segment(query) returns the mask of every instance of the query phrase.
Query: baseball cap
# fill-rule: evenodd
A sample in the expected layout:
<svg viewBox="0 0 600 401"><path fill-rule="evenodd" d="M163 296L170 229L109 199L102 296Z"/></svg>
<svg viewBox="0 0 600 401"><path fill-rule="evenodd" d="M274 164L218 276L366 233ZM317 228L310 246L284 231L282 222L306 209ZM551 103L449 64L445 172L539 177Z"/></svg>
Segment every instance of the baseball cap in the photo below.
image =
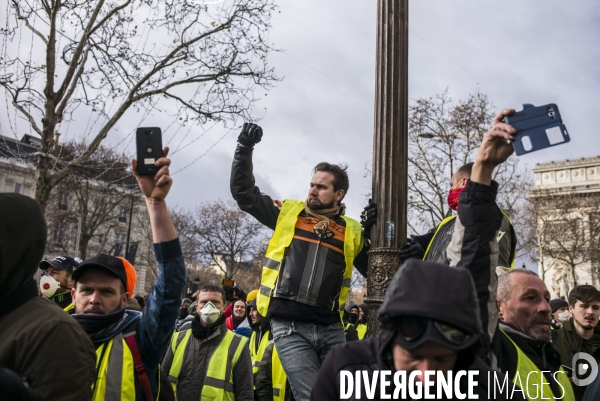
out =
<svg viewBox="0 0 600 401"><path fill-rule="evenodd" d="M560 308L564 307L568 307L569 305L567 301L563 299L559 298L558 299L554 299L549 302L552 312L553 313Z"/></svg>
<svg viewBox="0 0 600 401"><path fill-rule="evenodd" d="M42 270L47 270L51 266L57 269L67 270L72 273L78 268L79 264L74 258L66 255L56 257L50 261L44 260L40 262L39 267Z"/></svg>
<svg viewBox="0 0 600 401"><path fill-rule="evenodd" d="M100 268L105 270L116 276L122 281L130 298L134 295L133 294L137 280L137 275L133 266L125 259L120 257L116 257L104 254L100 254L87 260L80 264L73 274L73 280L78 281L81 276L88 270L91 268Z"/></svg>

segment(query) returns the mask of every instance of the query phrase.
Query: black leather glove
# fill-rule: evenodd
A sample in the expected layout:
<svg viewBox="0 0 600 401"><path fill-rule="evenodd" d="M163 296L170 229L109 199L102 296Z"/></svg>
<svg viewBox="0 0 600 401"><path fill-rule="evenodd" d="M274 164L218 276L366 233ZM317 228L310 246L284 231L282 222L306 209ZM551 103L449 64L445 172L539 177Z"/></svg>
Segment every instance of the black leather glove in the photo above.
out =
<svg viewBox="0 0 600 401"><path fill-rule="evenodd" d="M377 206L375 202L369 200L369 204L366 206L361 214L361 225L363 229L364 233L365 239L369 239L372 226L376 223L377 217Z"/></svg>
<svg viewBox="0 0 600 401"><path fill-rule="evenodd" d="M256 124L252 123L244 123L242 130L238 138L238 142L244 146L252 148L255 144L260 142L263 134L261 127Z"/></svg>
<svg viewBox="0 0 600 401"><path fill-rule="evenodd" d="M407 242L402 248L399 256L401 263L411 258L422 259L425 253L421 245L415 242Z"/></svg>

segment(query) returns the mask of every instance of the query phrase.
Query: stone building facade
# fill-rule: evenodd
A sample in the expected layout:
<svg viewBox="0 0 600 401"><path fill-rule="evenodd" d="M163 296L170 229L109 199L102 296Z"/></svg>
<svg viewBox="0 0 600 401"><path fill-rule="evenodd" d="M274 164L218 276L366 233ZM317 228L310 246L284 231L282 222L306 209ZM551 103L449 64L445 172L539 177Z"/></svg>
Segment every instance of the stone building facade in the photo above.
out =
<svg viewBox="0 0 600 401"><path fill-rule="evenodd" d="M152 270L156 270L155 266L149 221L144 200L140 193L129 191L129 195L122 194L126 197L120 205L114 208L111 214L95 232L87 247L87 258L103 253L124 257L128 230L130 233L130 249L135 248L135 267L138 278L134 294L147 295L151 283L146 283L147 276L153 276ZM30 197L34 195L35 154L39 147L39 142L36 138L25 135L21 140L0 136L0 193L19 193ZM51 259L59 255L78 256L77 241L79 214L78 202L74 195L67 190L60 194L51 198L56 204L49 204L47 208L48 238L44 259ZM93 193L95 183L91 180L90 185L92 189L89 204L90 209L96 200ZM35 277L39 281L42 272L38 270Z"/></svg>
<svg viewBox="0 0 600 401"><path fill-rule="evenodd" d="M600 241L600 156L540 164L533 169L535 176L535 190L531 193L536 211L538 242L538 271L553 296L566 298L573 285L590 284L600 288L600 260L598 256Z"/></svg>

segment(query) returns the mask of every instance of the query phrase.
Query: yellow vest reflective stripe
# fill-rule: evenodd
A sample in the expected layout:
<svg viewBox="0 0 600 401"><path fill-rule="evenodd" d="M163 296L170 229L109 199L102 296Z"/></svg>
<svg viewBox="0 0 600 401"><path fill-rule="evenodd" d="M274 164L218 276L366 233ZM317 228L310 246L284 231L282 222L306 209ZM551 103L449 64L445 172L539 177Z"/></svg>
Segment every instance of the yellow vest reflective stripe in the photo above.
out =
<svg viewBox="0 0 600 401"><path fill-rule="evenodd" d="M344 330L346 334L350 326L352 326L352 324L350 323L346 323L344 327Z"/></svg>
<svg viewBox="0 0 600 401"><path fill-rule="evenodd" d="M273 396L273 401L285 401L285 393L286 389L287 377L279 359L277 349L275 344L273 348L272 359L272 374Z"/></svg>
<svg viewBox="0 0 600 401"><path fill-rule="evenodd" d="M555 375L557 381L563 389L564 394L559 394L560 398L555 398L550 385L546 382L542 381L541 371L507 334L501 329L502 333L508 338L515 348L517 352L517 365L515 375L512 380L525 394L526 400L540 400L544 399L549 400L575 401L575 397L573 391L572 386L566 374L561 367L559 373ZM536 372L531 375L530 372ZM530 398L530 396L537 398Z"/></svg>
<svg viewBox="0 0 600 401"><path fill-rule="evenodd" d="M250 350L252 365L252 370L254 375L258 370L258 365L262 360L265 351L269 344L269 340L268 339L270 331L268 329L262 336L259 344L257 349L256 344L257 331L253 331L250 340Z"/></svg>
<svg viewBox="0 0 600 401"><path fill-rule="evenodd" d="M358 337L361 341L365 336L367 331L367 324L361 323L359 323L356 327Z"/></svg>
<svg viewBox="0 0 600 401"><path fill-rule="evenodd" d="M132 354L122 334L121 332L112 339L100 345L96 350L97 361L96 365L97 373L97 378L93 388L93 396L92 401L117 400L135 400L136 396L135 385L135 377L134 362Z"/></svg>
<svg viewBox="0 0 600 401"><path fill-rule="evenodd" d="M451 217L444 218L437 228L431 240L428 245L422 260L426 260L430 250L432 244L433 244L436 237L442 227L449 222L455 219L458 216L449 216ZM516 255L516 247L512 251L510 269L514 269L514 262ZM502 210L502 213L509 223L512 229L512 224L510 220L506 214ZM511 230L511 235L515 235L514 230Z"/></svg>
<svg viewBox="0 0 600 401"><path fill-rule="evenodd" d="M235 334L227 329L225 335L213 353L209 362L207 371L201 393L200 399L204 401L214 401L221 400L234 401L235 397L234 393L233 370L247 342L246 338ZM174 356L170 371L169 376L175 395L179 376L185 355L185 351L191 335L191 328L185 332L174 333L171 341L171 345Z"/></svg>
<svg viewBox="0 0 600 401"><path fill-rule="evenodd" d="M74 304L72 303L70 304L63 309L66 312L68 312L72 310L73 308L74 310Z"/></svg>
<svg viewBox="0 0 600 401"><path fill-rule="evenodd" d="M274 233L269 243L262 269L261 284L257 298L257 310L263 316L267 316L271 295L277 281L285 250L291 243L294 236L297 218L304 208L304 202L296 200L286 200L283 204L278 217ZM338 300L341 320L350 287L354 259L361 249L362 229L359 222L345 216L342 216L346 223L344 242L344 256L346 264L342 286Z"/></svg>

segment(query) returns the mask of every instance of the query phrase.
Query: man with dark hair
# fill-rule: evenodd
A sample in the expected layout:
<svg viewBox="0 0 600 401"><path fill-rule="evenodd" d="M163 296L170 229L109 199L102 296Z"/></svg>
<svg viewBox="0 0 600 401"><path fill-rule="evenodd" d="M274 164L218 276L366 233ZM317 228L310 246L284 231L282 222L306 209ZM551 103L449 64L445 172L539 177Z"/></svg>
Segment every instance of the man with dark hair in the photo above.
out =
<svg viewBox="0 0 600 401"><path fill-rule="evenodd" d="M161 366L162 372L168 376L178 401L219 400L253 401L253 380L250 354L247 345L247 339L227 329L225 321L225 293L220 286L209 284L201 287L197 300L197 314L192 323L191 329L174 333Z"/></svg>
<svg viewBox="0 0 600 401"><path fill-rule="evenodd" d="M72 300L71 293L74 283L72 276L73 272L80 265L75 259L67 255L55 257L52 261L43 260L39 265L39 269L45 271L40 280L40 292L59 305L65 311L73 313L74 307Z"/></svg>
<svg viewBox="0 0 600 401"><path fill-rule="evenodd" d="M156 175L137 175L137 162L133 159L131 168L145 198L150 222L157 268L157 279L143 314L127 308L128 301L132 297L137 279L135 269L126 259L103 254L84 260L73 274L75 285L72 294L75 311L74 317L83 327L96 347L98 376L93 387L94 399L150 400L155 399L160 387L161 399L167 396L166 390L170 391L168 384L163 383L159 386L159 365L166 350L177 318L185 281L185 268L181 249L175 228L171 220L165 200L172 185L169 169L170 160L166 158L169 148L165 148L163 157L154 162L159 169Z"/></svg>
<svg viewBox="0 0 600 401"><path fill-rule="evenodd" d="M261 315L271 318L271 331L283 366L287 374L296 400L305 401L309 399L311 390L319 368L331 348L345 341L342 315L345 308L351 281L353 265L366 276L367 260L363 230L357 221L345 216L345 206L341 202L348 192L348 180L345 166L338 166L327 163L319 163L315 168L306 200L287 200L282 203L261 192L255 185L252 167L252 154L254 145L262 139L262 130L258 125L246 123L239 136L231 171L231 191L241 210L248 212L263 224L274 230L262 270L261 284L257 298L257 309ZM371 225L365 225L364 229L367 233Z"/></svg>
<svg viewBox="0 0 600 401"><path fill-rule="evenodd" d="M76 322L55 303L39 297L38 287L33 277L44 254L47 235L46 222L39 205L34 199L18 194L0 194L0 367L14 372L23 384L42 395L46 401L62 400L69 401L90 400L92 396L91 388L96 376L94 347L80 325ZM9 390L0 385L0 399L8 398Z"/></svg>
<svg viewBox="0 0 600 401"><path fill-rule="evenodd" d="M578 368L572 365L573 356L579 352L584 352L592 356L596 361L596 363L600 363L600 326L598 326L600 315L600 292L594 287L590 285L579 285L572 289L568 296L569 310L573 316L563 323L563 327L558 331L555 347L560 354L562 364L570 367L574 370ZM586 386L579 386L573 383L573 389L577 400L581 400L586 389Z"/></svg>
<svg viewBox="0 0 600 401"><path fill-rule="evenodd" d="M403 247L400 255L401 261L411 258L417 258L438 263L449 264L447 249L454 231L456 215L453 215L446 218L435 228L422 235L413 236ZM516 249L517 239L515 231L507 215L503 212L503 218L501 226L497 234L497 240L499 244L499 250L497 272L498 274L514 268L514 261L516 254ZM457 210L460 193L466 188L467 182L471 176L473 163L467 163L458 169L453 175L451 179L451 188L449 192L447 200L450 208L455 211Z"/></svg>

